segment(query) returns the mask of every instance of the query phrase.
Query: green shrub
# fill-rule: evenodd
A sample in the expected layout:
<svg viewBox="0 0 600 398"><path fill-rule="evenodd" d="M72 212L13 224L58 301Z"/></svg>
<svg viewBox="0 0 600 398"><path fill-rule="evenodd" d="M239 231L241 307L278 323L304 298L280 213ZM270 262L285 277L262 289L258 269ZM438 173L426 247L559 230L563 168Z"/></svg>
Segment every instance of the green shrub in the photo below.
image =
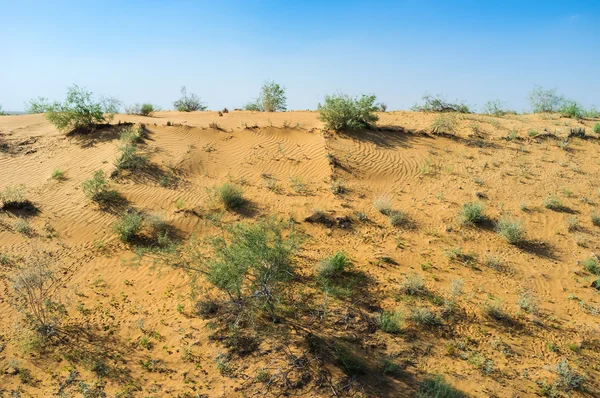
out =
<svg viewBox="0 0 600 398"><path fill-rule="evenodd" d="M563 100L559 110L558 110L561 116L570 118L579 119L584 116L585 111L581 105L575 101L567 100Z"/></svg>
<svg viewBox="0 0 600 398"><path fill-rule="evenodd" d="M583 117L585 118L589 118L593 119L598 118L600 117L600 112L594 105L587 110L584 110L583 113Z"/></svg>
<svg viewBox="0 0 600 398"><path fill-rule="evenodd" d="M228 234L224 236L215 238L212 242L213 254L207 261L206 275L209 282L222 291L234 302L244 302L248 305L256 305L256 308L268 308L272 314L278 298L281 285L291 280L294 274L292 258L297 249L299 242L293 229L293 224L288 224L272 219L266 219L254 225L237 224L228 229ZM285 230L289 230L287 234L283 234Z"/></svg>
<svg viewBox="0 0 600 398"><path fill-rule="evenodd" d="M133 171L141 169L148 164L148 160L147 156L140 155L136 146L132 144L127 144L119 148L121 153L115 162L115 167L119 170L128 170Z"/></svg>
<svg viewBox="0 0 600 398"><path fill-rule="evenodd" d="M600 227L600 214L594 213L592 213L590 217L591 217L592 224L597 227Z"/></svg>
<svg viewBox="0 0 600 398"><path fill-rule="evenodd" d="M318 274L320 278L333 278L339 275L348 270L352 265L351 261L349 260L343 252L338 251L333 255L323 260L320 265L318 269Z"/></svg>
<svg viewBox="0 0 600 398"><path fill-rule="evenodd" d="M505 217L502 217L498 222L496 228L498 234L505 239L508 243L513 244L518 244L522 242L524 238L525 233L521 224L519 221L515 221Z"/></svg>
<svg viewBox="0 0 600 398"><path fill-rule="evenodd" d="M419 389L416 396L418 398L467 398L468 395L452 387L452 386L445 382L443 376L439 375L438 376L430 377L426 379L420 384Z"/></svg>
<svg viewBox="0 0 600 398"><path fill-rule="evenodd" d="M397 334L402 330L400 324L401 318L400 314L396 312L385 311L380 314L379 323L381 330L387 333L393 334Z"/></svg>
<svg viewBox="0 0 600 398"><path fill-rule="evenodd" d="M63 181L66 179L65 174L62 170L58 169L55 169L52 173L51 178L57 181Z"/></svg>
<svg viewBox="0 0 600 398"><path fill-rule="evenodd" d="M558 376L557 385L558 388L564 391L578 390L582 390L586 380L586 378L584 375L577 372L571 368L566 360L563 360L557 364L555 370Z"/></svg>
<svg viewBox="0 0 600 398"><path fill-rule="evenodd" d="M485 114L497 116L504 116L507 112L505 103L499 100L492 100L494 101L489 101L484 104L482 111L483 114Z"/></svg>
<svg viewBox="0 0 600 398"><path fill-rule="evenodd" d="M76 131L80 131L84 132L92 130L97 125L110 121L119 108L120 104L116 99L110 98L106 98L99 100L94 99L92 93L76 85L74 85L68 88L66 100L62 103L57 101L49 102L43 98L31 100L29 106L28 113L45 113L46 117L58 130L67 132Z"/></svg>
<svg viewBox="0 0 600 398"><path fill-rule="evenodd" d="M139 213L135 211L130 211L123 215L120 220L115 223L113 228L123 242L130 242L137 236L141 229L144 218L143 214Z"/></svg>
<svg viewBox="0 0 600 398"><path fill-rule="evenodd" d="M530 91L529 96L529 102L533 112L536 113L543 113L547 112L551 113L559 110L563 102L563 97L557 94L557 89L554 88L546 90L540 86L534 86L534 88Z"/></svg>
<svg viewBox="0 0 600 398"><path fill-rule="evenodd" d="M144 116L149 116L154 112L156 111L155 107L151 104L149 103L145 103L141 105L141 110L140 114Z"/></svg>
<svg viewBox="0 0 600 398"><path fill-rule="evenodd" d="M410 220L407 214L404 212L400 210L393 210L388 213L388 215L389 219L392 226L397 227L407 226L409 224Z"/></svg>
<svg viewBox="0 0 600 398"><path fill-rule="evenodd" d="M404 282L402 283L401 290L404 294L415 296L421 295L425 294L427 290L424 284L423 280L421 276L417 274L408 274L405 278Z"/></svg>
<svg viewBox="0 0 600 398"><path fill-rule="evenodd" d="M187 94L186 86L183 86L180 91L182 95L180 99L179 99L174 102L174 106L176 110L184 112L199 111L203 111L207 108L195 94Z"/></svg>
<svg viewBox="0 0 600 398"><path fill-rule="evenodd" d="M591 257L581 262L582 267L588 271L589 272L596 275L600 275L600 268L598 264L598 260L594 257Z"/></svg>
<svg viewBox="0 0 600 398"><path fill-rule="evenodd" d="M136 115L149 116L154 112L158 110L153 104L149 103L144 103L140 105L141 104L137 103L136 104L129 106L125 107L125 113L128 114Z"/></svg>
<svg viewBox="0 0 600 398"><path fill-rule="evenodd" d="M135 144L142 143L146 137L146 133L144 127L140 126L135 128L131 127L128 127L122 130L120 134L120 139L123 144Z"/></svg>
<svg viewBox="0 0 600 398"><path fill-rule="evenodd" d="M595 123L592 129L594 133L599 134L600 134L600 123Z"/></svg>
<svg viewBox="0 0 600 398"><path fill-rule="evenodd" d="M0 104L0 116L5 116L9 114L7 113L2 110L2 106Z"/></svg>
<svg viewBox="0 0 600 398"><path fill-rule="evenodd" d="M550 195L544 199L543 203L544 207L545 207L552 210L559 210L563 209L563 204L560 200L559 198L554 195Z"/></svg>
<svg viewBox="0 0 600 398"><path fill-rule="evenodd" d="M223 204L226 209L231 210L239 208L246 202L243 196L243 191L238 187L230 183L225 183L215 188L214 193L217 199Z"/></svg>
<svg viewBox="0 0 600 398"><path fill-rule="evenodd" d="M430 112L442 112L465 113L471 113L470 107L463 102L451 103L447 101L440 95L433 96L431 95L424 95L421 99L425 102L421 105L415 105L411 108L413 111Z"/></svg>
<svg viewBox="0 0 600 398"><path fill-rule="evenodd" d="M457 119L455 114L445 114L437 117L432 124L431 129L433 133L438 134L442 133L454 135L457 124Z"/></svg>
<svg viewBox="0 0 600 398"><path fill-rule="evenodd" d="M474 202L464 203L461 209L459 214L462 225L463 224L473 225L481 222L485 220L485 217L483 213L483 206L479 203Z"/></svg>
<svg viewBox="0 0 600 398"><path fill-rule="evenodd" d="M259 96L255 101L250 103L245 106L245 110L256 111L272 112L279 111L286 111L286 103L285 88L284 88L272 81L266 81L263 85Z"/></svg>
<svg viewBox="0 0 600 398"><path fill-rule="evenodd" d="M344 94L327 95L323 104L318 104L318 109L320 113L319 119L325 123L326 128L337 131L356 131L362 129L369 129L374 127L378 117L375 113L379 109L375 104L376 97L373 95L363 95L357 99Z"/></svg>
<svg viewBox="0 0 600 398"><path fill-rule="evenodd" d="M85 195L91 200L101 204L106 204L120 200L120 194L115 190L110 189L105 174L102 170L97 170L94 174L92 178L84 181L82 184L82 189Z"/></svg>
<svg viewBox="0 0 600 398"><path fill-rule="evenodd" d="M420 307L416 307L411 310L410 318L412 322L418 325L425 326L436 326L441 324L440 320L434 312L427 308Z"/></svg>

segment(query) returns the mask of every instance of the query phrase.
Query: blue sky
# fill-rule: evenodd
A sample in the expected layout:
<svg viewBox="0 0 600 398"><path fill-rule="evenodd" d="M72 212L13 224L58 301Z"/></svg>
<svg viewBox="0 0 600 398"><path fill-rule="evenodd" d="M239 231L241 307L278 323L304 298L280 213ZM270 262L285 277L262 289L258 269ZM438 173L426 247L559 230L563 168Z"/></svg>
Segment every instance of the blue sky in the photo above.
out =
<svg viewBox="0 0 600 398"><path fill-rule="evenodd" d="M0 104L6 110L22 110L27 99L39 96L62 100L68 86L75 83L99 94L114 96L126 103L151 102L169 110L182 85L200 96L211 109L240 107L256 96L263 81L271 79L286 87L289 109L314 109L326 94L342 91L352 95L373 93L391 109L408 109L425 93L442 94L449 100L459 99L477 107L491 99L500 99L519 112L527 109L527 93L535 84L558 88L561 93L588 106L600 104L600 1L400 1L152 1L0 1Z"/></svg>

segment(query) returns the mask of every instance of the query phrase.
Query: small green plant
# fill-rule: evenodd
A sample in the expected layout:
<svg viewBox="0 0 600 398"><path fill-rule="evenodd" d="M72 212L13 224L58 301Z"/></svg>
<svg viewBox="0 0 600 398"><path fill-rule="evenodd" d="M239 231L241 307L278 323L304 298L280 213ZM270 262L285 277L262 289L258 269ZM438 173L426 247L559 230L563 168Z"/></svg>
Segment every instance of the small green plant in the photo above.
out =
<svg viewBox="0 0 600 398"><path fill-rule="evenodd" d="M95 126L110 121L119 108L119 101L111 98L107 98L99 100L94 99L92 93L76 85L74 85L68 88L66 100L62 103L57 101L50 103L46 99L42 98L31 100L29 106L28 113L45 113L46 118L59 130L68 132L75 131L88 132L94 129Z"/></svg>
<svg viewBox="0 0 600 398"><path fill-rule="evenodd" d="M82 189L85 195L92 201L105 205L120 200L121 197L119 193L115 190L110 189L109 184L106 178L105 173L101 170L97 170L94 174L92 178L84 181L82 184Z"/></svg>
<svg viewBox="0 0 600 398"><path fill-rule="evenodd" d="M553 210L558 211L563 209L563 204L559 198L554 195L550 195L544 199L543 204L545 208Z"/></svg>
<svg viewBox="0 0 600 398"><path fill-rule="evenodd" d="M146 137L146 132L142 124L136 128L128 127L122 130L120 134L120 139L123 145L131 144L132 145L142 143Z"/></svg>
<svg viewBox="0 0 600 398"><path fill-rule="evenodd" d="M592 129L594 133L599 134L600 136L600 123L595 123Z"/></svg>
<svg viewBox="0 0 600 398"><path fill-rule="evenodd" d="M251 102L245 106L245 110L267 112L286 111L286 103L285 88L272 81L266 81L263 85L259 96L255 101Z"/></svg>
<svg viewBox="0 0 600 398"><path fill-rule="evenodd" d="M539 134L536 130L530 129L528 132L528 136L530 137L534 137L538 135Z"/></svg>
<svg viewBox="0 0 600 398"><path fill-rule="evenodd" d="M450 114L443 114L438 116L433 122L431 127L431 131L436 134L442 134L442 133L446 134L455 135L455 130L457 126L457 121L456 114L452 113Z"/></svg>
<svg viewBox="0 0 600 398"><path fill-rule="evenodd" d="M376 113L379 108L375 105L376 97L373 95L363 95L357 99L344 94L337 94L335 95L327 95L323 104L318 104L318 109L320 113L319 119L325 123L326 128L337 131L356 131L362 129L370 129L375 127L375 123L378 119Z"/></svg>
<svg viewBox="0 0 600 398"><path fill-rule="evenodd" d="M63 171L59 169L55 169L52 173L51 178L54 180L59 181L63 181L66 179L64 171Z"/></svg>
<svg viewBox="0 0 600 398"><path fill-rule="evenodd" d="M224 183L214 189L214 193L216 198L222 203L227 210L234 210L240 208L245 202L243 195L243 191L238 187L230 183Z"/></svg>
<svg viewBox="0 0 600 398"><path fill-rule="evenodd" d="M496 301L487 301L483 306L483 311L485 315L496 320L501 321L508 319L508 314L504 310L500 302Z"/></svg>
<svg viewBox="0 0 600 398"><path fill-rule="evenodd" d="M118 234L120 239L124 242L130 243L133 239L137 237L141 229L144 218L143 214L139 213L135 211L129 211L122 216L120 220L115 223L113 229Z"/></svg>
<svg viewBox="0 0 600 398"><path fill-rule="evenodd" d="M296 176L294 177L290 177L290 184L294 191L298 194L305 194L307 191L307 187L301 177Z"/></svg>
<svg viewBox="0 0 600 398"><path fill-rule="evenodd" d="M146 116L152 116L150 115L159 109L151 103L144 103L140 105L141 104L137 103L136 104L129 106L125 107L125 113L128 114Z"/></svg>
<svg viewBox="0 0 600 398"><path fill-rule="evenodd" d="M388 213L388 215L391 225L395 227L399 227L408 226L410 222L408 215L404 212L400 210L392 210L392 211Z"/></svg>
<svg viewBox="0 0 600 398"><path fill-rule="evenodd" d="M427 291L421 276L417 274L407 274L401 286L401 291L405 294L409 295L414 296L424 295Z"/></svg>
<svg viewBox="0 0 600 398"><path fill-rule="evenodd" d="M558 388L564 391L578 390L582 390L586 380L586 377L582 374L577 372L568 364L567 360L563 360L557 364L555 370L558 376L557 385Z"/></svg>
<svg viewBox="0 0 600 398"><path fill-rule="evenodd" d="M148 162L148 157L144 155L139 154L136 146L132 144L127 144L119 148L120 154L115 162L115 166L117 170L125 170L134 171L139 170L147 166Z"/></svg>
<svg viewBox="0 0 600 398"><path fill-rule="evenodd" d="M202 103L199 97L194 94L190 94L188 95L186 87L182 86L181 91L181 98L175 101L173 105L177 111L185 112L198 111L203 111L208 107Z"/></svg>
<svg viewBox="0 0 600 398"><path fill-rule="evenodd" d="M574 232L580 229L578 217L574 216L572 216L567 218L567 223L566 221L568 233L569 232Z"/></svg>
<svg viewBox="0 0 600 398"><path fill-rule="evenodd" d="M441 324L441 322L437 315L431 310L427 308L420 307L416 307L411 310L410 316L410 320L414 323L421 326L437 326Z"/></svg>
<svg viewBox="0 0 600 398"><path fill-rule="evenodd" d="M597 227L600 227L600 214L594 213L593 212L590 216L592 224Z"/></svg>
<svg viewBox="0 0 600 398"><path fill-rule="evenodd" d="M585 110L580 104L575 101L563 99L562 103L558 111L561 115L561 116L575 119L579 119L584 116Z"/></svg>
<svg viewBox="0 0 600 398"><path fill-rule="evenodd" d="M8 186L0 191L0 209L19 208L26 206L29 202L25 196L25 185L19 185L17 186Z"/></svg>
<svg viewBox="0 0 600 398"><path fill-rule="evenodd" d="M468 225L474 225L480 223L486 219L483 213L483 207L480 203L474 202L464 203L461 209L459 215L461 223Z"/></svg>
<svg viewBox="0 0 600 398"><path fill-rule="evenodd" d="M417 398L467 398L468 395L454 388L446 382L443 376L439 375L437 376L429 377L423 381L420 385L416 395Z"/></svg>
<svg viewBox="0 0 600 398"><path fill-rule="evenodd" d="M31 228L28 222L24 219L20 217L19 217L15 223L14 228L18 233L25 235L29 235L31 232Z"/></svg>
<svg viewBox="0 0 600 398"><path fill-rule="evenodd" d="M387 333L393 334L397 334L402 330L400 325L401 319L400 313L395 312L385 311L380 314L379 323L381 330Z"/></svg>
<svg viewBox="0 0 600 398"><path fill-rule="evenodd" d="M331 181L330 186L330 191L335 195L342 195L348 192L348 189L344 183L340 181Z"/></svg>
<svg viewBox="0 0 600 398"><path fill-rule="evenodd" d="M333 255L323 260L320 264L318 270L318 274L320 278L329 279L338 276L348 270L352 265L352 263L348 257L342 252L338 251Z"/></svg>
<svg viewBox="0 0 600 398"><path fill-rule="evenodd" d="M520 222L515 220L512 220L506 217L502 217L498 222L496 228L498 234L502 237L509 243L515 245L520 243L524 240L525 232Z"/></svg>
<svg viewBox="0 0 600 398"><path fill-rule="evenodd" d="M588 271L589 272L596 275L600 275L600 269L598 260L594 257L591 257L581 262L582 267Z"/></svg>

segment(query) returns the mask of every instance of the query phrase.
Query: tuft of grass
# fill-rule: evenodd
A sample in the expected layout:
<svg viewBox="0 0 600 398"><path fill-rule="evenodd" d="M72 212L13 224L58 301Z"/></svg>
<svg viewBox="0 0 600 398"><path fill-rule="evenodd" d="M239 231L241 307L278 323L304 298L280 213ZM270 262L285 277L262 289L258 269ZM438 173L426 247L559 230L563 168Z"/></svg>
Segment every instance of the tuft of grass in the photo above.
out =
<svg viewBox="0 0 600 398"><path fill-rule="evenodd" d="M130 211L123 215L120 220L115 223L113 227L114 231L118 234L120 239L124 242L130 242L137 236L141 229L144 218L142 214L135 211Z"/></svg>
<svg viewBox="0 0 600 398"><path fill-rule="evenodd" d="M564 391L578 390L582 390L586 380L586 377L582 374L577 372L568 364L567 360L563 360L557 364L555 370L558 376L556 384L558 388Z"/></svg>
<svg viewBox="0 0 600 398"><path fill-rule="evenodd" d="M589 272L596 275L600 275L600 269L598 261L595 257L591 257L587 259L582 261L581 262L582 267L588 271Z"/></svg>
<svg viewBox="0 0 600 398"><path fill-rule="evenodd" d="M392 210L392 211L388 213L388 215L391 225L395 227L399 227L406 226L408 225L410 221L408 215L404 212L400 210Z"/></svg>
<svg viewBox="0 0 600 398"><path fill-rule="evenodd" d="M559 198L554 195L550 195L544 199L543 204L544 207L553 210L557 211L562 209L563 208L563 204Z"/></svg>
<svg viewBox="0 0 600 398"><path fill-rule="evenodd" d="M457 126L457 118L455 114L442 114L436 118L432 124L431 129L432 133L438 134L443 133L453 135L455 134L455 130Z"/></svg>
<svg viewBox="0 0 600 398"><path fill-rule="evenodd" d="M145 130L141 125L136 128L128 127L122 130L120 134L120 139L122 143L126 145L129 144L138 144L143 142L147 135Z"/></svg>
<svg viewBox="0 0 600 398"><path fill-rule="evenodd" d="M600 215L596 213L592 213L590 217L591 217L592 224L597 227L600 227Z"/></svg>
<svg viewBox="0 0 600 398"><path fill-rule="evenodd" d="M579 226L579 221L577 217L576 216L572 216L568 218L566 222L568 232L573 232L577 231L580 227Z"/></svg>
<svg viewBox="0 0 600 398"><path fill-rule="evenodd" d="M509 243L515 245L520 243L524 240L525 232L520 222L515 220L512 220L506 217L502 217L498 222L496 228L498 234L502 237Z"/></svg>
<svg viewBox="0 0 600 398"><path fill-rule="evenodd" d="M29 235L31 232L31 228L28 222L22 218L20 216L15 223L14 228L18 233L25 235Z"/></svg>
<svg viewBox="0 0 600 398"><path fill-rule="evenodd" d="M425 326L436 326L441 324L440 320L434 312L427 308L419 307L411 309L410 317L411 321L418 325Z"/></svg>
<svg viewBox="0 0 600 398"><path fill-rule="evenodd" d="M600 134L600 123L595 123L592 129L594 133L599 134Z"/></svg>
<svg viewBox="0 0 600 398"><path fill-rule="evenodd" d="M105 173L101 170L97 170L94 174L92 178L84 181L82 184L82 190L87 197L93 201L105 205L120 200L121 196L117 191L109 188L109 184L106 178Z"/></svg>
<svg viewBox="0 0 600 398"><path fill-rule="evenodd" d="M25 196L25 185L20 185L18 186L8 186L1 191L0 192L0 209L17 208L21 207L27 203L28 201Z"/></svg>
<svg viewBox="0 0 600 398"><path fill-rule="evenodd" d="M487 302L483 305L483 311L485 315L496 320L500 321L507 320L508 316L502 307L500 303L495 301Z"/></svg>
<svg viewBox="0 0 600 398"><path fill-rule="evenodd" d="M401 286L401 291L405 294L415 296L421 295L425 294L427 290L424 284L423 280L421 276L417 274L408 274L403 282Z"/></svg>
<svg viewBox="0 0 600 398"><path fill-rule="evenodd" d="M381 330L387 333L394 334L401 332L401 327L400 323L402 319L400 314L396 312L385 311L380 314L379 323Z"/></svg>
<svg viewBox="0 0 600 398"><path fill-rule="evenodd" d="M387 197L379 196L373 201L373 205L375 209L381 213L381 214L388 215L393 211L392 206L392 204L391 200Z"/></svg>
<svg viewBox="0 0 600 398"><path fill-rule="evenodd" d="M462 207L459 214L460 220L462 224L473 225L484 221L485 217L483 213L483 207L480 203L474 202L464 203Z"/></svg>
<svg viewBox="0 0 600 398"><path fill-rule="evenodd" d="M63 181L66 179L64 171L63 171L59 169L55 169L52 173L51 178L54 180L59 181Z"/></svg>
<svg viewBox="0 0 600 398"><path fill-rule="evenodd" d="M320 278L329 279L338 276L349 269L352 265L352 262L343 252L339 251L327 258L322 261L321 262L318 269L318 274Z"/></svg>
<svg viewBox="0 0 600 398"><path fill-rule="evenodd" d="M224 183L214 189L214 193L216 198L222 203L227 210L232 210L240 208L245 202L243 195L243 191L235 185L230 183Z"/></svg>
<svg viewBox="0 0 600 398"><path fill-rule="evenodd" d="M115 167L119 170L128 170L133 171L141 169L148 164L148 156L140 155L136 146L130 143L128 143L120 148L121 155L117 159L115 163Z"/></svg>
<svg viewBox="0 0 600 398"><path fill-rule="evenodd" d="M416 395L417 398L467 398L468 395L456 389L446 382L443 376L438 375L436 376L430 377L424 380L420 385Z"/></svg>

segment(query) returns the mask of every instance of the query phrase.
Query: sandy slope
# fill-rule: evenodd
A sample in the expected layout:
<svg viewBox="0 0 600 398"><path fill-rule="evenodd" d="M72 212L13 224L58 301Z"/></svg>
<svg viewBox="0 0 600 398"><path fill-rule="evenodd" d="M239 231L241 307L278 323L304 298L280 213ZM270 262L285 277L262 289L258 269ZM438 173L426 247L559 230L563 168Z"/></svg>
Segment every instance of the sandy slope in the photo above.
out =
<svg viewBox="0 0 600 398"><path fill-rule="evenodd" d="M143 148L159 172L143 173L112 182L133 207L161 217L187 236L211 236L219 231L204 219L182 210L208 209L211 187L228 180L242 185L253 210L247 214L226 214L225 222L246 221L271 214L295 218L308 236L297 262L303 274L310 277L321 258L342 248L370 279L361 300L388 310L409 311L412 306L432 305L404 300L398 292L407 273L421 274L429 291L446 298L453 280L464 280L464 294L459 300L459 316L438 328L410 326L400 335L363 331L333 320L358 312L356 302L333 302L331 328L318 332L351 340L367 358L390 358L406 367L396 379L375 370L352 384L351 391L362 391L363 396L410 396L424 376L442 372L450 383L474 396L532 396L539 390L536 381L556 379L551 369L562 358L587 375L587 385L592 395L598 393L600 296L590 285L594 279L577 264L599 250L600 228L591 224L590 213L600 212L599 139L573 139L568 150L558 148L556 138L528 137L529 130L554 132L563 137L580 122L552 117L510 115L502 118L468 115L459 121L456 138L428 134L437 115L395 111L379 115L380 130L340 136L323 130L316 112L256 113L234 111L220 117L214 112L187 113L161 112L152 117L117 115L113 122L145 123L150 135ZM11 288L8 279L15 265L0 265L0 393L20 389L23 397L55 395L73 367L79 372L76 383L65 385L66 397L77 393L79 380L91 385L95 379L94 362L103 361L120 375L104 374L108 395L130 389L133 396L193 396L230 396L273 395L284 388L275 382L271 390L253 379L258 368L278 368L281 358L276 349L238 360L236 377L221 376L214 359L225 349L209 338L208 322L195 315L190 274L156 260L152 254L140 258L111 231L119 212L103 211L86 199L79 186L96 170L113 171L119 135L107 130L85 137L68 137L56 131L41 115L0 116L0 141L9 145L0 155L0 189L22 183L41 213L27 220L34 232L28 237L14 230L17 214L0 213L0 253L25 257L34 245L52 251L60 275L62 292L72 324L85 325L90 336L81 335L83 353L64 358L59 349L41 354L24 346L19 314L10 305ZM503 214L521 220L527 233L527 245L519 247L509 245L494 232L492 223ZM462 203L476 200L477 191L492 222L481 227L462 227L456 218ZM391 198L395 208L405 211L412 220L412 228L394 228L371 204L379 195ZM355 220L351 229L330 228L301 222L316 209ZM485 317L482 306L497 301L514 320L509 324ZM332 390L311 384L287 390L293 395L329 396ZM529 315L516 304L525 290L539 302L539 315ZM445 253L458 247L477 258L471 265L451 261ZM35 381L23 385L8 365L11 360L30 370ZM566 208L562 211L547 210L541 203L550 193L560 197ZM138 341L148 331L156 332L152 349L139 348ZM348 191L336 196L329 190L332 177ZM68 178L63 183L49 179L53 170L62 169ZM485 259L493 255L503 263L500 269L485 267ZM139 363L160 359L160 371L149 371ZM293 188L293 178L306 183L306 192L299 194ZM479 362L494 361L490 374L477 368ZM580 227L568 232L567 221L576 216ZM174 184L162 184L161 174L176 177ZM357 221L357 211L368 215L369 223ZM332 370L334 381L344 380L340 370ZM333 168L327 154L334 157L339 165ZM505 138L513 131L519 134L513 141ZM594 121L585 121L589 135ZM208 127L216 122L221 130Z"/></svg>

